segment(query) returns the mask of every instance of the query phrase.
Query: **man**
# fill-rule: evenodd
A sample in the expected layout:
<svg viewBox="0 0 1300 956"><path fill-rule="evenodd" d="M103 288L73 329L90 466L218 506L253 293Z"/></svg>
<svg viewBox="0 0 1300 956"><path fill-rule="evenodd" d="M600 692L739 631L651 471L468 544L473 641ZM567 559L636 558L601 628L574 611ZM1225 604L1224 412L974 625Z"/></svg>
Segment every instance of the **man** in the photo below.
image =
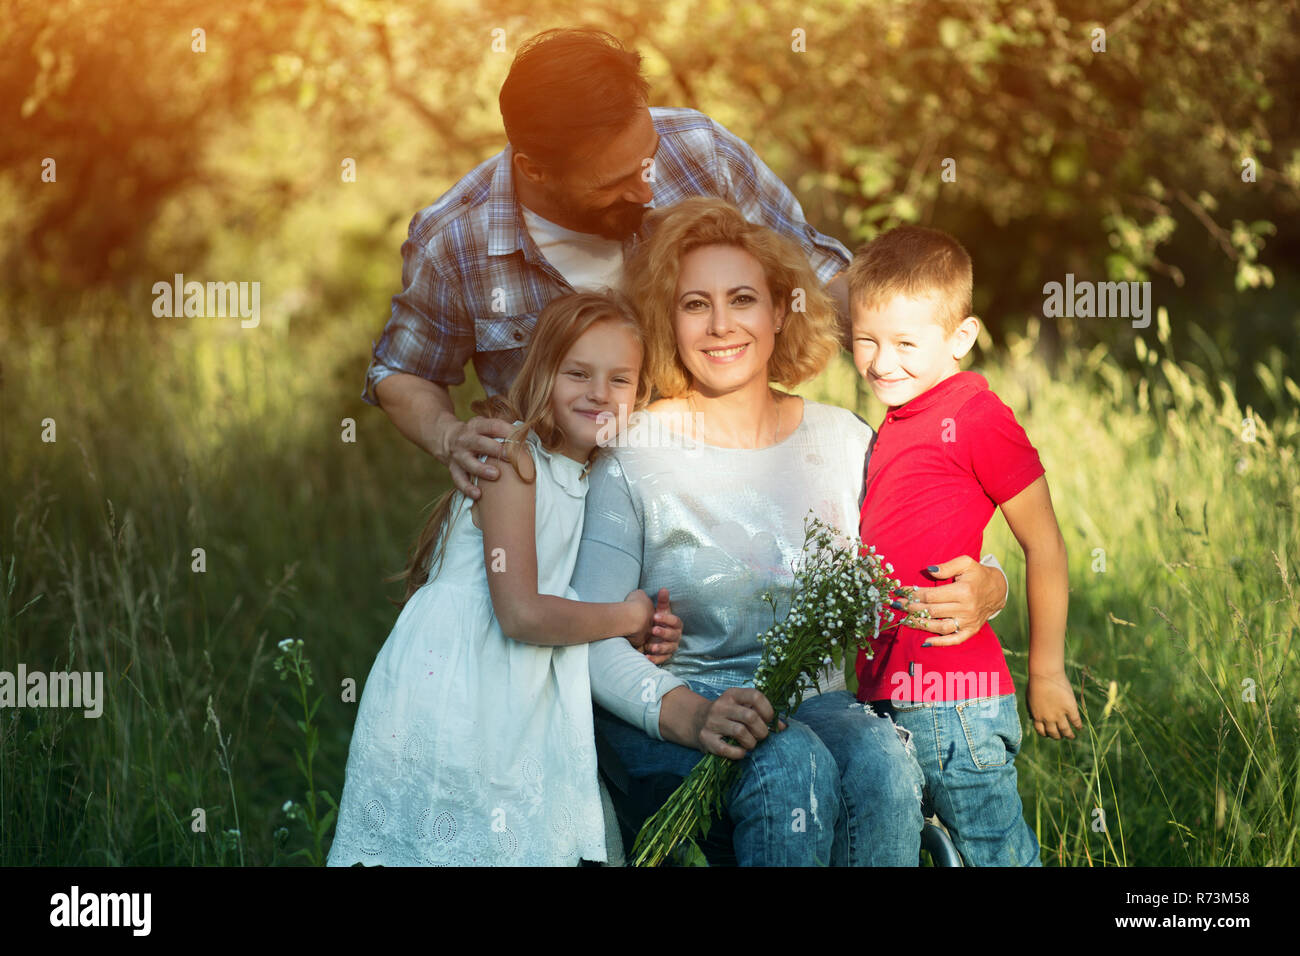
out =
<svg viewBox="0 0 1300 956"><path fill-rule="evenodd" d="M694 195L713 195L733 201L748 217L798 241L818 274L847 316L847 293L842 271L850 262L847 248L806 224L799 202L745 142L694 109L647 108L648 84L640 73L640 57L604 32L563 28L539 34L521 46L499 96L509 146L473 170L433 204L414 216L403 248L403 291L394 297L391 317L374 348L363 398L382 407L401 433L447 466L458 489L474 499L482 493L470 478L496 479L497 468L477 457L499 458L505 446L492 438L509 436L510 424L484 418L458 421L448 388L464 381L464 365L471 360L487 393L506 392L522 363L540 311L550 299L575 290L618 286L624 256L639 239L643 211Z"/></svg>

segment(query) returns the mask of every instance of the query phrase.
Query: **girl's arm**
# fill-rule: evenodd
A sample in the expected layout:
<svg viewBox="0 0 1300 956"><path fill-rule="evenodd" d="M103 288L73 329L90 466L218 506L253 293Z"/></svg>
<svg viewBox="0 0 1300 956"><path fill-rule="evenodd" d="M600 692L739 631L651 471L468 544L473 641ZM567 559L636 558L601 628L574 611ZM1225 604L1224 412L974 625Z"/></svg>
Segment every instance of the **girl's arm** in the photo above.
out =
<svg viewBox="0 0 1300 956"><path fill-rule="evenodd" d="M1065 671L1064 647L1068 601L1068 571L1065 545L1053 510L1046 478L1040 475L1033 483L1001 505L1004 516L1026 555L1026 584L1030 622L1028 708L1039 736L1074 737L1070 724L1077 728L1082 726L1073 690Z"/></svg>
<svg viewBox="0 0 1300 956"><path fill-rule="evenodd" d="M535 530L535 485L522 479L513 467L504 466L497 481L485 483L480 497L473 507L484 537L484 559L494 611L505 636L523 643L552 646L576 645L622 635L641 644L653 625L654 604L644 592L635 590L620 602L591 604L538 593ZM521 472L531 480L535 475L535 466L525 444L514 446Z"/></svg>

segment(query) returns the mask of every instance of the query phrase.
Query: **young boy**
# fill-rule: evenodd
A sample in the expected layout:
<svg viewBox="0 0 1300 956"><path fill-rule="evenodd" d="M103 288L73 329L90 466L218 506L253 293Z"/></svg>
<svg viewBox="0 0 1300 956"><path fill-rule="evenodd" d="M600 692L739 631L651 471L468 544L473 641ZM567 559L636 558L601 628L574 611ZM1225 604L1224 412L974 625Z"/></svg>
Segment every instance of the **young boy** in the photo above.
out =
<svg viewBox="0 0 1300 956"><path fill-rule="evenodd" d="M1081 724L1074 695L1063 665L1068 586L1066 553L1038 455L1011 411L976 373L959 371L959 361L973 347L981 325L971 312L972 267L968 252L951 236L931 229L904 226L885 233L858 251L848 270L855 366L887 409L869 457L859 535L892 565L902 585L933 585L933 555L966 553L978 560L984 529L998 505L1025 553L1030 627L1028 709L1039 735L1072 738ZM870 702L912 733L933 805L967 865L1040 865L1038 842L1024 820L1013 761L1022 743L1015 692L998 639L987 623L967 638L939 604L930 607L932 617L950 625L949 637L902 625L880 634L872 658L858 657L859 701Z"/></svg>

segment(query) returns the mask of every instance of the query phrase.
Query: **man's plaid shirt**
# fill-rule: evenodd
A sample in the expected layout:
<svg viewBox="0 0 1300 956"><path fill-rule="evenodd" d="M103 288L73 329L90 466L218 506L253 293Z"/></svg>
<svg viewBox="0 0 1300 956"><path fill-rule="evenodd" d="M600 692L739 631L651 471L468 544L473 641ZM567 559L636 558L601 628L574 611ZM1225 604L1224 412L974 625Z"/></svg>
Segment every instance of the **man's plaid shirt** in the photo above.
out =
<svg viewBox="0 0 1300 956"><path fill-rule="evenodd" d="M488 395L506 392L521 367L541 309L555 297L575 291L543 257L526 228L514 195L510 146L478 166L439 199L415 215L402 248L404 290L392 298L392 313L374 349L362 396L376 406L375 385L393 372L407 372L450 387L465 381L465 365L472 357L479 379ZM746 143L699 111L681 108L650 108L651 118L661 138L654 160L653 207L666 206L693 195L712 195L732 201L751 222L761 223L799 242L824 284L848 265L850 257L844 245L807 225L797 199ZM624 257L641 237L640 233L624 241Z"/></svg>

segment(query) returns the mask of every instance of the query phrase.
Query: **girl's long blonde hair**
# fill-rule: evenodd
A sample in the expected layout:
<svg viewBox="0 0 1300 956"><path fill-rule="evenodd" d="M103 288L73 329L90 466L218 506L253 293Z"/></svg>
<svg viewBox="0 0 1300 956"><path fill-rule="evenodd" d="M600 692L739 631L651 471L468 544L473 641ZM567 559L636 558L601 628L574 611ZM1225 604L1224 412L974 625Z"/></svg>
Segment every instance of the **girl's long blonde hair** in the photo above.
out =
<svg viewBox="0 0 1300 956"><path fill-rule="evenodd" d="M645 337L629 302L619 293L580 292L555 298L542 310L522 368L506 395L498 395L475 401L470 408L477 415L521 423L506 441L519 442L533 429L547 451L561 447L566 440L562 427L556 422L551 407L554 383L565 356L582 335L598 322L614 320L630 330L645 352ZM397 605L403 608L412 595L440 571L450 530L449 519L465 496L454 486L434 503L432 512L411 551L406 569L387 581L407 580L405 595ZM650 382L643 362L634 409L639 410L649 402ZM508 459L523 481L516 453ZM588 463L588 471L601 449L597 447Z"/></svg>

